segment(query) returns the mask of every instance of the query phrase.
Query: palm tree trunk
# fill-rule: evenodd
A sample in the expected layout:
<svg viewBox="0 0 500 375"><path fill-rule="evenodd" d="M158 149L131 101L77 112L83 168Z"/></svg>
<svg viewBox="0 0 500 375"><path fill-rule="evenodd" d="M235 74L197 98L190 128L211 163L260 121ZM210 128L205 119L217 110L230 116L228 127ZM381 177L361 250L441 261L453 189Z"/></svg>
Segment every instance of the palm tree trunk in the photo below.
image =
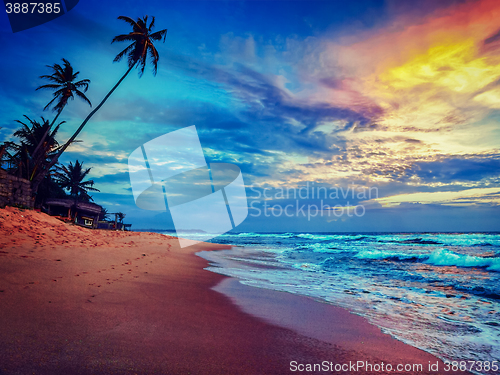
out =
<svg viewBox="0 0 500 375"><path fill-rule="evenodd" d="M55 117L51 123L49 127L50 130L54 124L64 108L64 107L60 109Z"/></svg>
<svg viewBox="0 0 500 375"><path fill-rule="evenodd" d="M45 141L46 137L54 124L61 113L63 109L62 107L58 112L57 114L50 125L45 132L41 140L33 152L32 157L34 157L39 149L43 143Z"/></svg>
<svg viewBox="0 0 500 375"><path fill-rule="evenodd" d="M37 191L40 184L52 166L56 164L60 156L75 139L87 123L91 118L102 106L121 83L126 77L135 65L134 63L126 72L122 77L94 110L89 113L89 114L76 131L58 152L51 160L47 167L34 179L32 186L32 193L36 194Z"/></svg>

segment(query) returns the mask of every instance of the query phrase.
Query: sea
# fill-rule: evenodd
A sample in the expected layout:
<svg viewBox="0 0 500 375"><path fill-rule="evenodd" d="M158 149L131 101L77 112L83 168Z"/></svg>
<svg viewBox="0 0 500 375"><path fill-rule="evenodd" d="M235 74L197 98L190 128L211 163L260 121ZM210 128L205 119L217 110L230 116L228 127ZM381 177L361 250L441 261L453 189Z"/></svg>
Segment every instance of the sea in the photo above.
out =
<svg viewBox="0 0 500 375"><path fill-rule="evenodd" d="M361 316L399 340L433 354L444 360L493 362L500 360L500 233L242 233L227 233L214 238L211 242L234 245L231 250L197 253L209 261L208 270L239 279L243 284L311 297L318 301L343 307Z"/></svg>

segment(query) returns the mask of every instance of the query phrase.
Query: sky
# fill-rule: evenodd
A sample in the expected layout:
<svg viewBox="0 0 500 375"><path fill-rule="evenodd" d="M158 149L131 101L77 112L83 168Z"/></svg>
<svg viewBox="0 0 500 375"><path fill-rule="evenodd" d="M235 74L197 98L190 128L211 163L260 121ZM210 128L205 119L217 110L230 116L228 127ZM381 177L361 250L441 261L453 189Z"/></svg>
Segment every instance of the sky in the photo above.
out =
<svg viewBox="0 0 500 375"><path fill-rule="evenodd" d="M86 94L95 107L127 70L126 61L114 63L113 59L128 44L111 42L114 36L131 32L127 24L116 17L156 16L156 30L168 28L166 40L155 44L160 56L156 77L149 66L141 78L134 69L88 124L60 160L64 165L77 159L92 169L89 175L100 192L91 194L96 202L112 212L124 212L133 229L173 228L169 212L146 211L136 207L131 189L127 161L130 154L144 143L169 132L195 124L207 162L228 162L240 166L247 190L249 215L236 231L400 232L405 231L499 231L500 223L500 3L495 1L142 1L107 1L81 0L70 12L48 23L13 34L4 13L0 17L0 47L2 54L0 73L0 141L13 140L12 135L23 116L52 118L55 112L42 110L51 99L51 91L34 91L45 82L38 77L51 71L46 67L67 58L80 74L78 78L92 80ZM84 101L74 100L63 110L59 141L67 140L91 109ZM329 195L322 201L311 193L321 186ZM314 210L323 204L336 209Z"/></svg>

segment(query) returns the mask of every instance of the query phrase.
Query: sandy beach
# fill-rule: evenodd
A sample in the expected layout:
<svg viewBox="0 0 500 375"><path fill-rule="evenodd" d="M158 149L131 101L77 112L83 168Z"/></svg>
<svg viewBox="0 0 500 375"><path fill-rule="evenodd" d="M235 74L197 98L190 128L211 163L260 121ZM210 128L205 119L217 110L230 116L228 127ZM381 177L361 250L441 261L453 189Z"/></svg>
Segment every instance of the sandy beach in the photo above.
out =
<svg viewBox="0 0 500 375"><path fill-rule="evenodd" d="M300 372L300 364L319 364L325 361L334 365L360 361L376 364L423 364L424 373L438 373L428 370L429 363L443 365L436 357L395 340L362 318L340 308L320 303L304 297L243 286L238 281L204 270L208 262L194 254L200 251L223 249L226 245L202 244L180 249L175 238L159 234L92 230L64 223L53 217L33 211L5 208L0 213L0 374L283 374ZM376 373L359 369L356 373ZM336 373L336 371L320 371L317 373Z"/></svg>

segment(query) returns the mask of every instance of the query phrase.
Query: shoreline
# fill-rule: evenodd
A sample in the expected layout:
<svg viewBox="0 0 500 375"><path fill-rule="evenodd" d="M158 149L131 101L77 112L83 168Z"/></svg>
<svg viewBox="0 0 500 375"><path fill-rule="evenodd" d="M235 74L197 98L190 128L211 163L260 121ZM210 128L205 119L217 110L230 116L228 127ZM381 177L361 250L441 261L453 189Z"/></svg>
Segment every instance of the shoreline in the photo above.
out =
<svg viewBox="0 0 500 375"><path fill-rule="evenodd" d="M354 345L361 337L381 349L380 341L388 344L376 354L388 363L397 358L394 351L415 362L434 357L385 335L390 339L379 338L368 326L364 318L350 314L345 310L295 296L248 287L230 286L235 280L203 269L210 263L194 254L198 252L223 249L230 246L203 243L186 249L179 249L176 239L156 233L122 232L91 230L63 223L52 217L36 212L8 208L0 210L0 318L3 323L0 332L0 375L33 373L38 374L279 374L291 373L289 363L313 364L323 362L344 363L378 357L365 348L359 348ZM288 326L267 320L258 314L273 309L283 324L283 306L289 306L289 317L299 317L299 322L332 324L331 316L343 317L346 327L341 341L331 341L310 334L297 328L297 320ZM221 285L236 294L229 297L220 292ZM349 324L358 326L357 336L350 331ZM258 311L245 311L249 306L258 307ZM302 315L295 314L298 308ZM347 343L350 336L353 344Z"/></svg>
<svg viewBox="0 0 500 375"><path fill-rule="evenodd" d="M424 371L418 373L429 373L425 370L429 363L438 363L438 368L443 369L444 364L442 360L432 354L405 343L386 333L363 317L355 314L344 308L305 296L242 284L237 278L227 277L221 281L212 289L226 296L245 313L258 318L270 324L290 330L298 334L326 343L354 354L354 358L349 358L350 362L359 360L373 364L378 363L393 364L393 368L397 364L423 364Z"/></svg>

